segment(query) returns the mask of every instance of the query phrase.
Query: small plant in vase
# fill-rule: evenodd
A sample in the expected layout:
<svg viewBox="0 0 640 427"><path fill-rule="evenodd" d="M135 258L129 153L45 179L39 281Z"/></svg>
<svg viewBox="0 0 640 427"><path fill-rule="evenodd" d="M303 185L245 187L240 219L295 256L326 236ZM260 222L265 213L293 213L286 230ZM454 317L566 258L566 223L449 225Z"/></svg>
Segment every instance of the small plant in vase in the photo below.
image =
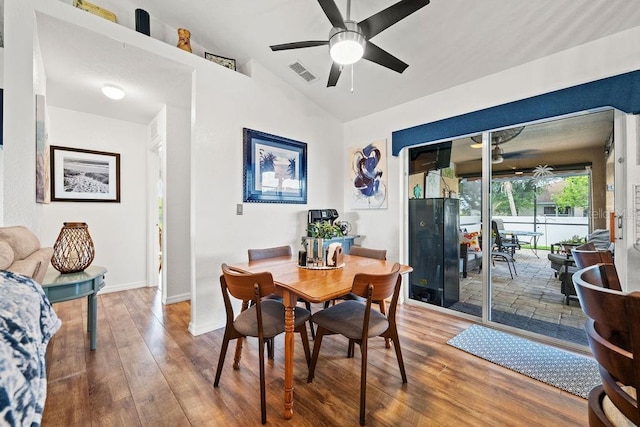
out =
<svg viewBox="0 0 640 427"><path fill-rule="evenodd" d="M328 221L318 221L308 225L308 230L310 237L324 239L329 239L337 237L342 237L343 235L341 228L337 225L332 224Z"/></svg>

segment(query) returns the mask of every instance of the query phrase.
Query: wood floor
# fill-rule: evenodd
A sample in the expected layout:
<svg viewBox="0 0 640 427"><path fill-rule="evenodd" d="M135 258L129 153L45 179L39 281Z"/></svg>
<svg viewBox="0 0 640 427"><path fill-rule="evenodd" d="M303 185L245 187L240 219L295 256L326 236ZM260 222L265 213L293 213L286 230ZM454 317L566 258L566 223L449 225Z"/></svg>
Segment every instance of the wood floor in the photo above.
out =
<svg viewBox="0 0 640 427"><path fill-rule="evenodd" d="M233 349L229 350L219 388L213 389L213 382L223 331L219 330L195 337L187 331L190 314L189 302L163 306L154 287L99 295L97 350L90 352L86 323L86 300L76 300L53 305L64 324L49 346L47 355L48 391L42 426L79 426L100 425L123 426L151 425L156 426L237 426L260 425L259 380L256 339L245 342L240 371L232 370ZM367 405L367 426L587 426L587 404L585 400L455 349L445 343L471 323L463 320L406 304L398 308L400 337L409 383L402 385L393 349L385 349L382 338L370 341ZM268 425L305 426L357 426L359 410L359 350L353 359L346 359L346 341L333 335L324 339L313 384L306 382L307 369L297 335L294 374L294 418L288 421L283 419L283 336L276 337L276 356L266 365Z"/></svg>

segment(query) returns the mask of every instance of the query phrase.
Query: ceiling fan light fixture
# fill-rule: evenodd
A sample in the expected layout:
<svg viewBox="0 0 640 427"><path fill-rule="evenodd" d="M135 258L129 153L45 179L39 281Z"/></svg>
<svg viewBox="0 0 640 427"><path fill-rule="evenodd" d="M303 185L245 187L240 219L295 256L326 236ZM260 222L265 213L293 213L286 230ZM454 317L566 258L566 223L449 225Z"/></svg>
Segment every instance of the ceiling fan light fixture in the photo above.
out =
<svg viewBox="0 0 640 427"><path fill-rule="evenodd" d="M470 145L471 148L478 149L482 148L483 144L481 143L474 143Z"/></svg>
<svg viewBox="0 0 640 427"><path fill-rule="evenodd" d="M346 30L342 28L333 28L330 35L329 44L330 55L334 62L341 65L349 65L354 63L361 59L364 53L366 40L356 22L349 21L345 21Z"/></svg>
<svg viewBox="0 0 640 427"><path fill-rule="evenodd" d="M501 148L497 146L492 150L491 163L494 164L498 164L503 162L504 161L504 157L502 155L502 149L499 149Z"/></svg>
<svg viewBox="0 0 640 427"><path fill-rule="evenodd" d="M104 95L111 99L115 100L119 100L123 98L124 98L125 94L124 90L121 88L117 86L109 84L105 84L102 88L102 91Z"/></svg>

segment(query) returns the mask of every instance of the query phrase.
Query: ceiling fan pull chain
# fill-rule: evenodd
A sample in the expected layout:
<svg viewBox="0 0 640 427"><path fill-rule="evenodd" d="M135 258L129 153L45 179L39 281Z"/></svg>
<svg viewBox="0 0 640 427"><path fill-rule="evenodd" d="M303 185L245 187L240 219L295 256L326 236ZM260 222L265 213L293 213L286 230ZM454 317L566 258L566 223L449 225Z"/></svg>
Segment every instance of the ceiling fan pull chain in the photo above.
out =
<svg viewBox="0 0 640 427"><path fill-rule="evenodd" d="M352 64L351 67L351 88L350 92L353 93L354 91L354 70L355 64Z"/></svg>

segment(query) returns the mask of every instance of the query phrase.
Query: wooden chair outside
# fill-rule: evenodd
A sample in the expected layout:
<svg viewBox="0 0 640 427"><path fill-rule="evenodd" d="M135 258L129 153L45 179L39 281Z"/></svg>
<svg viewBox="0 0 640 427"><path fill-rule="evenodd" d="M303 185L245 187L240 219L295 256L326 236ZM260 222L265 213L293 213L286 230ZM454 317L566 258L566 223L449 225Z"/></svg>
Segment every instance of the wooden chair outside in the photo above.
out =
<svg viewBox="0 0 640 427"><path fill-rule="evenodd" d="M312 382L320 348L324 335L339 334L348 338L350 342L358 343L361 349L360 419L360 424L365 425L366 384L368 341L370 337L380 336L388 338L393 341L397 359L403 383L407 382L395 317L402 279L399 273L400 265L396 262L388 274L367 274L359 273L353 278L352 293L367 299L365 303L351 300L340 303L316 313L312 317L312 321L318 326L309 371L308 382ZM371 309L372 302L383 300L391 296L387 315Z"/></svg>
<svg viewBox="0 0 640 427"><path fill-rule="evenodd" d="M230 341L236 339L240 340L249 336L258 338L259 345L261 416L262 425L266 423L266 399L264 353L264 346L266 342L284 331L285 308L281 301L270 299L264 299L265 296L274 292L275 286L271 273L267 272L257 273L246 273L231 269L226 264L222 264L222 274L220 281L226 312L226 325L213 387L218 387L227 350ZM310 312L300 307L295 307L295 331L300 333L308 365L310 358L309 342L307 337L306 322L311 316ZM230 296L243 301L253 301L252 305L246 308L235 317ZM234 363L234 369L238 369L240 355L237 348Z"/></svg>
<svg viewBox="0 0 640 427"><path fill-rule="evenodd" d="M583 310L588 317L585 327L592 352L599 365L602 385L595 387L590 393L588 403L589 426L640 425L640 412L636 392L640 386L640 292L626 293L600 286L603 282L600 278L604 271L600 266L608 264L598 264L578 271L573 276L573 282Z"/></svg>

